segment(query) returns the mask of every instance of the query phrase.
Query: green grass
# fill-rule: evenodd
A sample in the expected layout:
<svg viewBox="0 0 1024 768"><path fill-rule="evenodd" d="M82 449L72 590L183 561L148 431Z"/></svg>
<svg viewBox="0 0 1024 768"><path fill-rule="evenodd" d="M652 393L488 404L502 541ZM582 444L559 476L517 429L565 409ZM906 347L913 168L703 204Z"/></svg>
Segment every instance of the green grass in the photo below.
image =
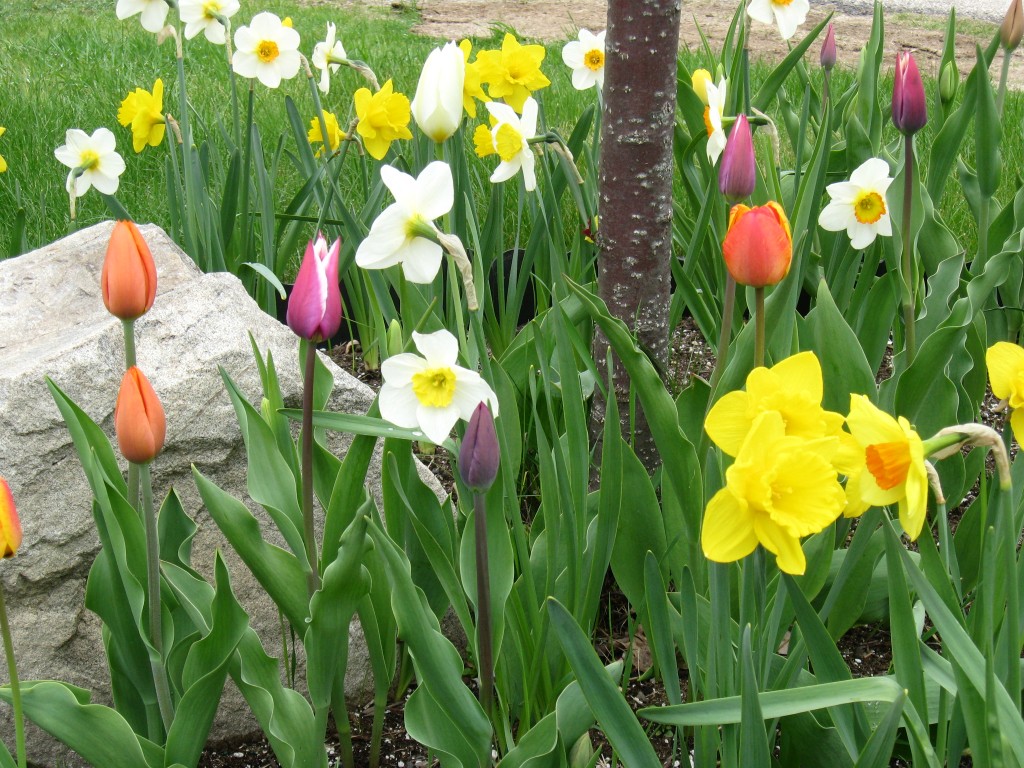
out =
<svg viewBox="0 0 1024 768"><path fill-rule="evenodd" d="M0 252L8 251L17 199L26 208L28 243L33 248L64 235L68 224L68 201L62 185L68 171L53 157L68 128L77 127L89 133L104 125L114 131L128 167L121 179L117 197L135 218L166 226L168 217L163 181L166 145L133 153L129 129L117 125L116 113L125 94L139 86L150 90L157 76L165 83L164 110L178 116L173 40L157 48L154 36L143 31L137 18L117 21L110 0L59 0L45 4L32 0L9 0L5 5L4 34L0 42L0 93L4 94L0 123L9 129L0 141L0 152L10 165L0 178ZM245 0L234 22L244 25L258 9L291 16L302 39L301 50L308 58L315 43L324 37L328 20L334 23L350 57L366 60L382 82L391 77L397 90L413 96L422 62L439 41L410 33L416 13L312 7L285 0L266 0L257 6ZM193 112L207 127L196 136L217 139L218 121L230 126L228 79L223 47L209 45L202 36L186 43L186 80ZM286 148L295 147L286 116L284 95L292 97L301 113L311 119L315 111L305 78L301 75L273 92L257 84L255 114L267 153L272 153L279 135L286 134ZM550 45L545 69L554 83L545 96L546 113L551 124L565 131L594 96L573 91L557 45ZM367 83L355 72L344 68L333 77L331 91L322 104L342 119L352 111L352 93ZM110 217L104 202L94 191L79 200L79 220L82 227ZM302 183L286 163L278 201L287 202ZM474 39L475 45L500 46L498 33L488 39ZM243 105L245 81L239 80Z"/></svg>
<svg viewBox="0 0 1024 768"><path fill-rule="evenodd" d="M134 154L129 130L117 124L116 113L123 96L136 87L150 88L157 76L165 82L165 110L178 115L173 41L157 47L154 36L143 31L136 18L118 22L109 0L5 0L4 34L0 40L0 91L3 95L0 123L9 129L0 140L0 151L11 168L0 176L0 254L7 253L18 201L26 209L28 246L34 248L62 236L67 230L68 202L62 185L68 171L52 155L68 128L77 127L90 133L102 125L113 130L128 167L121 180L118 198L136 219L168 226L164 173L167 145ZM308 56L331 20L350 57L366 60L382 80L393 78L396 89L412 96L423 60L440 41L412 34L416 12L303 5L293 0L244 0L235 25L246 24L255 12L264 9L291 16L303 40L301 50ZM228 82L223 47L209 45L202 36L186 43L186 78L195 119L204 123L196 134L218 146L218 123L230 125ZM255 115L269 156L283 134L285 150L294 148L283 97L288 94L308 121L314 111L305 78L300 76L272 92L257 83ZM561 42L549 44L544 70L553 84L541 94L548 123L566 135L584 109L594 103L594 92L575 92L560 58ZM967 248L973 247L976 227L956 183L951 183L940 207L948 223ZM1004 131L1004 171L998 199L1008 201L1019 185L1016 169L1024 167L1024 140L1018 130ZM352 93L366 83L353 70L340 70L323 105L343 119L352 112ZM79 220L83 227L111 216L101 198L92 191L79 201ZM276 193L281 211L303 182L289 162L282 162ZM1018 93L1009 95L1005 126L1021 125L1024 101ZM341 189L352 192L362 183L357 164L351 163ZM770 72L769 64L756 61L751 72L755 85ZM474 39L475 48L500 46L501 29L487 39ZM687 69L706 65L697 54L683 53ZM792 103L801 103L802 94L792 78L787 89ZM485 187L488 163L477 163L479 182ZM836 72L837 84L851 81L852 72ZM925 149L932 136L928 128L922 134ZM969 163L972 152L968 136L965 155ZM883 95L891 85L891 80L880 85ZM925 79L930 93L935 81Z"/></svg>

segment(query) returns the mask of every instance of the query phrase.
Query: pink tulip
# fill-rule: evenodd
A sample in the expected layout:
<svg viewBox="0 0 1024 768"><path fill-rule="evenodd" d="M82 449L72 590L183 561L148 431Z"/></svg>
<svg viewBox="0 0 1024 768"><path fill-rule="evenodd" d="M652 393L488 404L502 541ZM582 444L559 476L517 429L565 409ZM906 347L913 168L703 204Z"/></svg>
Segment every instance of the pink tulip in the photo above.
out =
<svg viewBox="0 0 1024 768"><path fill-rule="evenodd" d="M340 239L336 240L329 249L323 235L319 234L316 240L308 244L287 306L286 319L288 325L299 337L315 342L334 337L341 324L342 312L338 273Z"/></svg>
<svg viewBox="0 0 1024 768"><path fill-rule="evenodd" d="M746 116L740 113L736 118L728 139L723 155L719 171L719 188L723 195L730 200L737 201L747 198L753 193L756 183L756 164L751 131Z"/></svg>
<svg viewBox="0 0 1024 768"><path fill-rule="evenodd" d="M921 77L912 54L907 52L897 54L897 61L892 104L892 120L897 129L905 136L910 136L923 128L927 121L927 114L924 89Z"/></svg>
<svg viewBox="0 0 1024 768"><path fill-rule="evenodd" d="M824 70L829 71L835 66L837 59L837 53L834 28L831 22L828 26L825 39L820 54L820 65Z"/></svg>
<svg viewBox="0 0 1024 768"><path fill-rule="evenodd" d="M485 402L481 402L473 412L460 448L458 467L463 483L478 492L483 492L490 488L496 478L500 462L500 454L494 421L490 410Z"/></svg>

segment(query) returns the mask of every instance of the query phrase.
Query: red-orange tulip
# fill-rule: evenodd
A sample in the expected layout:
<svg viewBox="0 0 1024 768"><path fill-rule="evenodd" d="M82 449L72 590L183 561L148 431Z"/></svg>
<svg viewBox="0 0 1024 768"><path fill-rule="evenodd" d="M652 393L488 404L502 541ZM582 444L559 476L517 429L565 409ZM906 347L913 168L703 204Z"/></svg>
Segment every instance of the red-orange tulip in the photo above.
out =
<svg viewBox="0 0 1024 768"><path fill-rule="evenodd" d="M166 431L166 420L162 405L149 381L139 369L133 366L127 370L122 380L114 413L115 428L121 453L128 461L139 464L147 463L156 457L163 447Z"/></svg>
<svg viewBox="0 0 1024 768"><path fill-rule="evenodd" d="M130 221L118 221L115 225L107 249L101 276L101 286L104 303L109 312L122 320L134 320L146 313L152 306L156 295L157 279L156 269L151 252L135 224Z"/></svg>
<svg viewBox="0 0 1024 768"><path fill-rule="evenodd" d="M765 205L752 208L741 204L733 207L730 213L728 232L722 247L727 268L737 283L753 287L763 287L773 285L781 281L789 271L792 255L792 238L788 221L784 211L778 203L770 202Z"/></svg>
<svg viewBox="0 0 1024 768"><path fill-rule="evenodd" d="M22 529L10 488L4 479L0 477L0 549L0 557L5 558L13 556L22 542Z"/></svg>

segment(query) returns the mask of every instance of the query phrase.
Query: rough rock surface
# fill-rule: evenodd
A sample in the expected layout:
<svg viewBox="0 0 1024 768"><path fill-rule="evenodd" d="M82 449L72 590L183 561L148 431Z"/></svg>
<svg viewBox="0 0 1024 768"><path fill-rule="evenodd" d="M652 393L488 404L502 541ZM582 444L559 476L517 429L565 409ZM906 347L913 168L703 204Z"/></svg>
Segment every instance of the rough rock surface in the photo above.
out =
<svg viewBox="0 0 1024 768"><path fill-rule="evenodd" d="M59 679L94 691L94 701L109 703L108 678L98 618L83 607L86 578L99 545L92 517L90 491L67 429L43 381L47 375L113 438L113 406L124 367L121 323L104 310L98 280L112 226L109 222L87 229L32 253L0 263L0 472L10 483L24 528L24 543L16 557L0 564L22 679ZM286 404L296 407L302 402L296 338L287 328L261 311L232 274L202 274L161 229L148 225L141 229L155 256L159 290L154 308L136 323L138 362L164 403L168 426L166 448L153 465L155 497L160 500L173 485L200 528L193 546L193 565L210 578L215 548L224 551L237 593L270 655L280 655L278 611L233 552L203 507L191 477L191 464L238 498L246 499L246 459L236 418L217 369L221 365L257 406L262 392L248 336L251 331L261 350L272 350ZM245 703L230 681L211 738L227 740L259 730ZM330 409L363 414L374 398L371 390L325 359L336 380ZM373 683L361 635L355 625L346 686L350 697L367 697ZM34 729L29 732L30 757L45 766L83 764L62 746ZM0 707L4 740L13 745L10 708ZM374 461L367 479L372 487L379 487L379 461Z"/></svg>

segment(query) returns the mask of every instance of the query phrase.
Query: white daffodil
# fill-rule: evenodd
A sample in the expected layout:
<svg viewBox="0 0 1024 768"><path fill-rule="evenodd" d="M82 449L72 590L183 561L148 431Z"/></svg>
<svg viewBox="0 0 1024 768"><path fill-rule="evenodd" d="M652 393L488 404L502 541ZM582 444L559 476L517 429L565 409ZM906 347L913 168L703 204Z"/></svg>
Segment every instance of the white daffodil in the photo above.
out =
<svg viewBox="0 0 1024 768"><path fill-rule="evenodd" d="M66 134L66 144L57 148L54 154L60 162L71 169L66 182L67 191L77 197L81 197L93 186L101 193L111 195L115 193L119 184L119 177L125 169L125 162L116 150L116 141L113 133L108 128L99 128L90 136L80 129L69 129Z"/></svg>
<svg viewBox="0 0 1024 768"><path fill-rule="evenodd" d="M750 0L747 9L748 15L755 20L767 24L776 24L783 39L788 40L794 35L798 27L805 22L809 9L809 0Z"/></svg>
<svg viewBox="0 0 1024 768"><path fill-rule="evenodd" d="M316 44L313 51L312 60L314 67L321 70L321 77L319 83L319 90L325 94L329 93L331 74L337 72L343 62L347 61L347 54L341 42L336 39L336 28L335 24L328 22L326 39Z"/></svg>
<svg viewBox="0 0 1024 768"><path fill-rule="evenodd" d="M115 11L118 19L123 20L137 14L141 14L141 24L146 31L153 33L158 33L164 28L169 6L165 0L118 0Z"/></svg>
<svg viewBox="0 0 1024 768"><path fill-rule="evenodd" d="M889 175L889 167L883 159L871 158L854 170L849 181L831 184L826 187L832 201L820 212L818 224L826 230L837 232L845 229L851 240L851 246L855 249L863 249L870 245L878 235L892 236L891 221L887 207L886 192L893 180Z"/></svg>
<svg viewBox="0 0 1024 768"><path fill-rule="evenodd" d="M208 41L214 44L222 45L226 42L225 26L217 17L228 19L237 13L240 7L238 0L179 0L179 13L181 21L185 23L185 35L186 39L193 39L202 31Z"/></svg>
<svg viewBox="0 0 1024 768"><path fill-rule="evenodd" d="M459 350L456 338L446 329L428 334L412 333L413 342L420 355L405 353L392 356L382 363L381 372L384 380L379 395L379 409L383 418L399 427L421 430L431 442L441 445L459 419L468 421L480 402L487 402L494 416L498 416L498 402L495 393L477 372L456 365Z"/></svg>
<svg viewBox="0 0 1024 768"><path fill-rule="evenodd" d="M578 90L586 90L596 85L600 91L603 87L605 68L605 31L594 34L585 29L580 29L578 33L578 39L567 43L562 50L562 58L564 63L573 70L572 77L572 85Z"/></svg>
<svg viewBox="0 0 1024 768"><path fill-rule="evenodd" d="M431 234L438 232L432 221L449 212L454 204L454 184L450 167L444 161L433 161L415 178L388 165L381 168L381 178L394 197L396 202L381 213L373 223L369 233L357 248L355 259L357 265L367 269L383 269L401 263L406 278L411 282L423 284L432 282L440 269L443 253L441 245L429 238Z"/></svg>
<svg viewBox="0 0 1024 768"><path fill-rule="evenodd" d="M710 81L706 83L707 106L705 110L705 125L708 133L707 154L709 161L714 165L726 147L727 140L722 121L726 102L727 86L727 80L723 77L715 87Z"/></svg>
<svg viewBox="0 0 1024 768"><path fill-rule="evenodd" d="M269 12L262 12L254 16L249 26L243 26L236 30L234 37L235 51L233 58L233 70L242 77L257 78L268 88L278 88L282 79L290 79L297 74L300 66L299 35L294 29L284 25L279 17Z"/></svg>
<svg viewBox="0 0 1024 768"><path fill-rule="evenodd" d="M461 122L463 109L463 95L465 76L465 59L462 50L451 40L442 48L436 48L429 55L422 70L415 95L411 103L411 111L419 129L437 143L443 142L454 134Z"/></svg>
<svg viewBox="0 0 1024 768"><path fill-rule="evenodd" d="M538 112L537 102L531 97L527 97L524 103L521 118L507 103L489 102L485 105L495 122L492 127L478 126L474 135L475 151L480 158L496 153L501 161L490 177L491 182L496 183L508 180L522 169L526 191L532 191L536 188L535 159L528 140L535 137Z"/></svg>

